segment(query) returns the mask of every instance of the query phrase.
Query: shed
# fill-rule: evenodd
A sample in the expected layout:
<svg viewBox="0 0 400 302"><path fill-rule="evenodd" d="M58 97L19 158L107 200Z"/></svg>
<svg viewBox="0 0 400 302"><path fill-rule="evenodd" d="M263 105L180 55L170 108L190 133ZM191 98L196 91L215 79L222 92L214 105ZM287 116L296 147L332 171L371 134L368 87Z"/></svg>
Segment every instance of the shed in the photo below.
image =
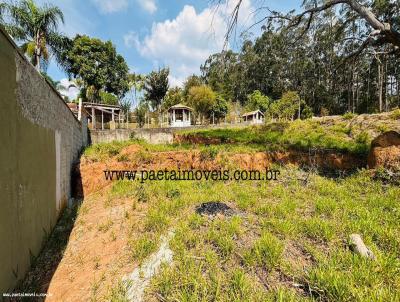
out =
<svg viewBox="0 0 400 302"><path fill-rule="evenodd" d="M264 114L259 110L255 110L257 111L248 112L243 114L242 117L244 121L244 122L248 122L252 124L262 124L264 121Z"/></svg>
<svg viewBox="0 0 400 302"><path fill-rule="evenodd" d="M101 104L97 103L93 103L83 102L83 106L89 114L91 127L92 129L96 129L101 128L103 131L105 128L105 124L109 124L110 129L115 129L115 122L121 123L124 118L122 110L120 106L116 105ZM102 122L98 125L98 121Z"/></svg>

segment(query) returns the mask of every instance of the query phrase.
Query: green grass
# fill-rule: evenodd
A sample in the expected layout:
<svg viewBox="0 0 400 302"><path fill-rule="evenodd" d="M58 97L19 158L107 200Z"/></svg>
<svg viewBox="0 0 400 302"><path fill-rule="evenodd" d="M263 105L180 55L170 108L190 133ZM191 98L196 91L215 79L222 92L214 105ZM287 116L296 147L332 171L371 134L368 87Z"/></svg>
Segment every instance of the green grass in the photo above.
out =
<svg viewBox="0 0 400 302"><path fill-rule="evenodd" d="M398 109L394 110L391 114L391 118L394 120L399 120L400 118L400 109Z"/></svg>
<svg viewBox="0 0 400 302"><path fill-rule="evenodd" d="M164 265L147 290L145 300L188 301L399 301L400 293L400 187L371 177L370 171L361 170L349 176L334 179L291 167L279 167L282 171L277 181L268 182L258 181L197 181L161 181L140 183L127 181L116 181L107 193L110 200L129 198L134 206L125 209L125 214L129 239L128 250L130 262L141 263L159 248L160 237L173 229L175 234L170 243L175 258L172 265ZM202 161L224 156L230 152L287 148L329 148L364 155L370 140L366 132L361 131L354 137L350 137L351 130L346 122L324 125L317 121L298 121L291 123L277 123L263 126L240 129L220 129L192 131L185 134L221 139L222 145L199 146ZM194 210L199 204L208 201L223 201L235 208L236 216L211 219L196 214ZM369 261L355 254L349 249L348 238L351 233L359 233L376 256L376 261ZM125 160L119 152L133 141L114 146L105 144L94 150L87 150L85 154L94 158L113 157ZM138 161L148 161L148 152L168 151L189 148L189 145L152 145L139 141L134 141L144 149L137 157ZM119 297L124 297L124 287L119 284L111 290L117 302ZM79 215L85 215L82 208ZM106 224L102 231L107 232Z"/></svg>
<svg viewBox="0 0 400 302"><path fill-rule="evenodd" d="M110 194L120 193L124 196L130 193L134 201L138 203L137 189L145 190L147 195L147 209L139 224L131 227L142 229L140 237L131 237L129 247L131 259L140 263L157 250L160 236L172 229L176 232L170 244L174 254L174 261L172 266L164 265L160 273L154 277L146 295L148 300L152 297L160 297L168 301L398 301L400 289L400 206L399 201L400 187L392 185L385 185L372 179L368 171L362 170L346 178L331 179L311 173L306 184L298 179L304 178L304 171L292 168L283 168L280 180L273 182L250 181L230 182L170 182L164 181L127 185L116 182ZM235 207L238 214L230 218L218 218L211 220L194 213L194 207L202 202L212 200L228 202ZM377 261L368 261L350 251L347 238L353 233L359 233L377 257Z"/></svg>
<svg viewBox="0 0 400 302"><path fill-rule="evenodd" d="M121 161L126 160L120 155L119 154L120 152L123 148L128 146L132 144L132 141L127 140L129 141L121 141L123 142L116 141L109 143L105 143L95 144L90 146L85 149L83 155L90 160L95 162L99 161L103 161L109 158L114 156L119 155L119 158Z"/></svg>
<svg viewBox="0 0 400 302"><path fill-rule="evenodd" d="M283 250L283 243L277 238L273 235L269 233L263 233L261 238L257 240L251 249L247 251L244 257L246 263L251 266L258 265L256 266L261 266L268 270L272 269L280 264Z"/></svg>
<svg viewBox="0 0 400 302"><path fill-rule="evenodd" d="M323 124L319 121L307 120L302 121L286 122L277 122L264 125L244 128L217 129L185 131L180 133L185 136L196 136L203 137L207 139L217 139L223 144L231 143L234 144L244 144L257 149L272 150L292 148L296 148L302 150L307 150L310 148L333 149L344 152L348 152L358 154L366 154L369 149L370 138L365 136L366 134L359 138L353 138L349 136L350 130L344 123L340 122L330 125Z"/></svg>
<svg viewBox="0 0 400 302"><path fill-rule="evenodd" d="M258 181L195 181L161 181L144 183L124 181L116 181L102 193L112 200L107 206L108 211L118 204L118 199L130 199L121 214L124 218L116 234L110 231L111 223L107 218L97 226L99 231L106 233L109 238L117 236L128 236L128 244L125 249L128 262L140 265L159 248L161 236L173 230L175 234L170 243L174 258L172 265L164 265L146 290L145 301L163 300L168 301L361 301L398 301L400 297L400 187L374 180L368 170L361 170L348 177L333 179L310 173L305 184L302 180L307 173L297 168L281 167L281 175L277 181L268 182ZM235 209L236 214L231 217L219 217L212 219L201 216L195 212L196 206L205 201L219 201L226 202ZM359 233L377 257L375 261L367 260L349 250L348 239L351 233ZM105 294L103 301L126 301L127 284L117 281ZM103 300L100 295L101 275L90 281L94 299ZM78 213L80 217L88 214L87 206L84 202Z"/></svg>

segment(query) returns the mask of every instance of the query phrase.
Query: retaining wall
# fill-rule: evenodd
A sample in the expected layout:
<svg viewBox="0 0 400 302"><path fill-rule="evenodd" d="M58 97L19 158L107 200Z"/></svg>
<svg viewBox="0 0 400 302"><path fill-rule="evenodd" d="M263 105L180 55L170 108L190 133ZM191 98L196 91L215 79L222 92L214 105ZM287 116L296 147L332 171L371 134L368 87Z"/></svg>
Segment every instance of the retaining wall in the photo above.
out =
<svg viewBox="0 0 400 302"><path fill-rule="evenodd" d="M231 124L209 125L199 126L168 128L147 128L127 129L105 130L91 130L90 135L92 144L101 143L106 143L114 141L121 141L128 140L132 138L136 138L143 139L150 143L157 144L168 144L173 143L174 137L174 133L181 131L190 130L202 129L225 128L239 128L249 126L249 124L243 123L239 124Z"/></svg>
<svg viewBox="0 0 400 302"><path fill-rule="evenodd" d="M0 300L3 293L12 290L19 280L23 278L31 264L31 259L39 253L46 235L50 233L62 209L71 198L71 170L82 149L88 142L87 122L84 115L82 123L75 117L56 90L44 79L26 59L6 33L0 28L0 196L1 202L0 221Z"/></svg>

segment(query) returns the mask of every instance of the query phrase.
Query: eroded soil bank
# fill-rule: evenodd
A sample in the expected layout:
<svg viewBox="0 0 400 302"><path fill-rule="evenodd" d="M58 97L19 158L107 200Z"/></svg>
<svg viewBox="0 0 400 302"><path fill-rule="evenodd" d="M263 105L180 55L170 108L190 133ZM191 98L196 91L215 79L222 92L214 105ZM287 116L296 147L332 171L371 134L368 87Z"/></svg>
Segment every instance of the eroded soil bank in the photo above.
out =
<svg viewBox="0 0 400 302"><path fill-rule="evenodd" d="M134 170L153 170L157 171L166 169L171 170L212 170L229 169L233 167L247 171L254 170L263 171L275 164L282 165L290 164L295 166L333 171L350 171L366 166L366 158L362 156L329 151L315 151L305 152L296 150L261 152L238 153L222 152L216 152L212 150L184 150L174 151L152 152L137 143L126 147L117 155L110 158L106 161L98 161L95 159L83 158L78 168L82 179L83 196L90 194L108 185L112 181L105 179L104 171L109 170L125 170L129 171Z"/></svg>

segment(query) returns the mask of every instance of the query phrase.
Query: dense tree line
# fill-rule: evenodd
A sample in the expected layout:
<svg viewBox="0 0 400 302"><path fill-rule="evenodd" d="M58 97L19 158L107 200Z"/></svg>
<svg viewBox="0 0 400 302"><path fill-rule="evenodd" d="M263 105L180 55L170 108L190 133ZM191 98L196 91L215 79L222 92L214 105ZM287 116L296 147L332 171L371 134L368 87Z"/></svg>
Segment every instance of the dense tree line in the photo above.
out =
<svg viewBox="0 0 400 302"><path fill-rule="evenodd" d="M298 15L270 12L268 16L262 19L262 35L253 41L249 39L244 41L239 52L227 51L210 56L201 68L203 80L215 90L230 100L246 104L249 94L257 90L273 99L279 99L286 91L297 91L306 104L318 115L322 110L334 114L341 114L347 111L357 113L385 111L400 105L400 70L399 66L400 56L399 47L394 38L400 27L400 2L396 1L381 0L379 1L361 1L372 15L386 26L390 26L390 33L376 29L372 33L370 23L352 6L347 5L349 1L303 1L304 12ZM377 35L373 40L371 35Z"/></svg>

